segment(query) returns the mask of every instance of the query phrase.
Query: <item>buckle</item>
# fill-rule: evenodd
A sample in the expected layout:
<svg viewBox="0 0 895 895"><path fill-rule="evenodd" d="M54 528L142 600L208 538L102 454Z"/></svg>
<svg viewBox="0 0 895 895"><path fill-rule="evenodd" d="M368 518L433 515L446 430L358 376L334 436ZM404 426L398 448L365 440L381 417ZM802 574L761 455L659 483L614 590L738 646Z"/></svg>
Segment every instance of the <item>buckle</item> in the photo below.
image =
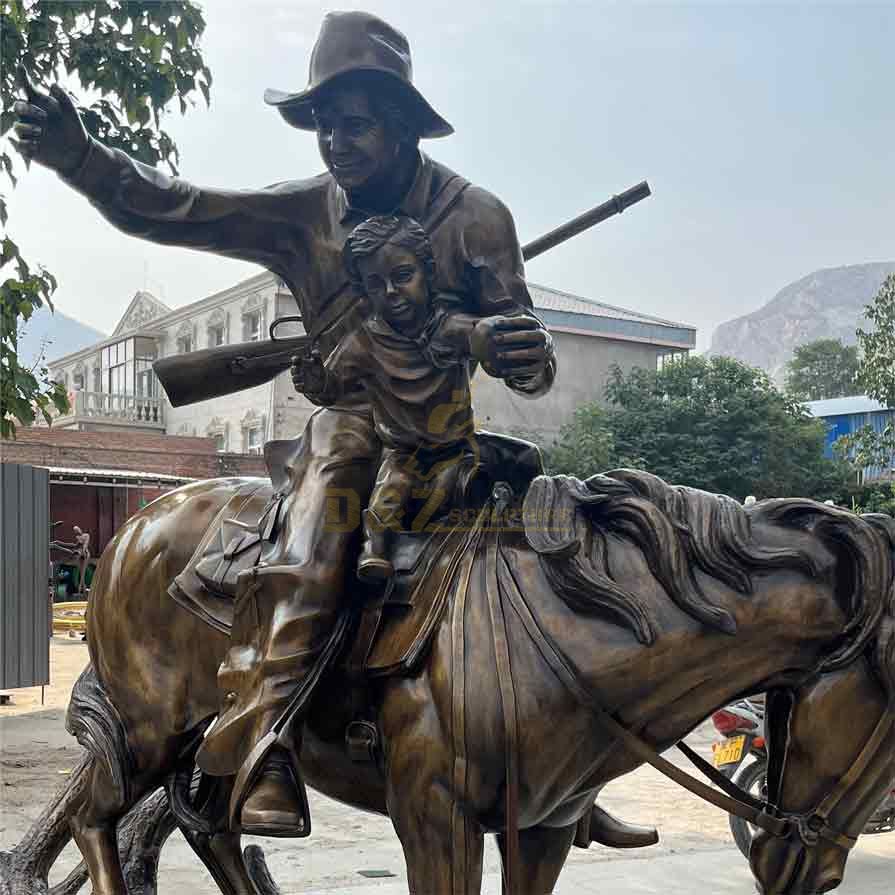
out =
<svg viewBox="0 0 895 895"><path fill-rule="evenodd" d="M376 763L379 743L379 737L376 725L372 722L355 720L348 724L345 737L347 749L351 761L358 763Z"/></svg>
<svg viewBox="0 0 895 895"><path fill-rule="evenodd" d="M802 815L793 819L795 822L795 827L802 842L808 847L815 847L818 843L822 832L826 826L826 819L816 813L809 815Z"/></svg>

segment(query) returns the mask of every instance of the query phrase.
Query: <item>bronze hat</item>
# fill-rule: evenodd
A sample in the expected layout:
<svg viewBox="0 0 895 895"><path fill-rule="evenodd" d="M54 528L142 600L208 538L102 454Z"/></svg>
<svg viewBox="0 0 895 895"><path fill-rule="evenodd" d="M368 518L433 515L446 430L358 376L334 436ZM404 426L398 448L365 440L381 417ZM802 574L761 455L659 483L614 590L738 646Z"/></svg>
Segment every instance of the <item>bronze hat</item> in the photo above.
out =
<svg viewBox="0 0 895 895"><path fill-rule="evenodd" d="M412 84L412 66L409 42L402 33L377 17L365 12L333 12L326 15L311 55L308 86L302 91L294 94L267 88L264 95L265 102L277 107L283 118L294 127L309 130L315 129L311 106L322 90L335 81L351 73L368 72L383 76L415 117L420 129L420 136L427 138L447 136L454 132L451 125L439 116Z"/></svg>

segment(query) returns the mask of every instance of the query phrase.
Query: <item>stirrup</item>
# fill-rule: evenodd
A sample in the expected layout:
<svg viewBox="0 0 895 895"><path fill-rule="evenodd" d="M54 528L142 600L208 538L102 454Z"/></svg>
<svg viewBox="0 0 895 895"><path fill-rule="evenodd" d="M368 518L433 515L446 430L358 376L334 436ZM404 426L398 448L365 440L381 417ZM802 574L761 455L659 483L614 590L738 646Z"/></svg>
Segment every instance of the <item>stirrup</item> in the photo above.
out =
<svg viewBox="0 0 895 895"><path fill-rule="evenodd" d="M304 785L288 754L283 749L276 749L267 756L262 767L241 808L240 817L240 829L243 834L281 838L301 838L310 835L310 818ZM252 803L256 800L260 802L256 805Z"/></svg>
<svg viewBox="0 0 895 895"><path fill-rule="evenodd" d="M228 816L230 829L234 832L277 837L301 838L311 834L311 821L305 785L299 768L296 750L288 748L279 741L277 732L272 731L256 744L235 777L231 794ZM263 779L268 769L268 762L272 753L290 774L290 788L298 802L294 815L300 815L302 819L300 825L294 821L285 824L273 822L268 823L260 818L245 829L242 824L243 808L254 793L256 787Z"/></svg>

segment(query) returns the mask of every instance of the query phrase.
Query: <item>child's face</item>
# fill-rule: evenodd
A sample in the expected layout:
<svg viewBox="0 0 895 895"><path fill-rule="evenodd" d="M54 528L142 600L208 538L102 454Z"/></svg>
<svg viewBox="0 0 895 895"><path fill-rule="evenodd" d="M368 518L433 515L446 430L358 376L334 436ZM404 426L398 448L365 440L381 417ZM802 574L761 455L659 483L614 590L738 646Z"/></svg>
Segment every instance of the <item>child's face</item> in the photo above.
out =
<svg viewBox="0 0 895 895"><path fill-rule="evenodd" d="M416 335L422 328L428 315L430 303L429 286L423 266L410 250L387 242L372 255L359 259L357 266L363 281L365 291L378 315L398 331Z"/></svg>

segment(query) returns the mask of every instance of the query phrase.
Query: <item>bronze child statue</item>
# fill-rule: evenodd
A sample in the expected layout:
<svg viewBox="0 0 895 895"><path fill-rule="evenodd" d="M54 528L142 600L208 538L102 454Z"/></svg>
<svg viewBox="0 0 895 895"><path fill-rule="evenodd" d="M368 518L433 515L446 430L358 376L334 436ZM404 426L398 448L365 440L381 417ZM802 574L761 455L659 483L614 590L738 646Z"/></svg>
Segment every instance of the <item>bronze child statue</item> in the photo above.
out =
<svg viewBox="0 0 895 895"><path fill-rule="evenodd" d="M350 389L363 385L370 400L375 428L383 447L376 483L363 516L364 546L357 565L360 578L390 578L395 572L388 555L390 532L406 526L405 516L411 496L425 491L441 470L450 470L465 462L474 462L475 449L473 412L470 397L470 360L474 345L481 351L483 341L470 326L472 315L460 313L458 296L436 293L436 264L428 236L417 221L405 215L374 216L355 228L344 244L345 263L354 287L369 300L373 313L338 345L323 364L318 353L304 372L304 393L319 404L337 403ZM446 489L435 487L413 527L423 526L444 501Z"/></svg>

